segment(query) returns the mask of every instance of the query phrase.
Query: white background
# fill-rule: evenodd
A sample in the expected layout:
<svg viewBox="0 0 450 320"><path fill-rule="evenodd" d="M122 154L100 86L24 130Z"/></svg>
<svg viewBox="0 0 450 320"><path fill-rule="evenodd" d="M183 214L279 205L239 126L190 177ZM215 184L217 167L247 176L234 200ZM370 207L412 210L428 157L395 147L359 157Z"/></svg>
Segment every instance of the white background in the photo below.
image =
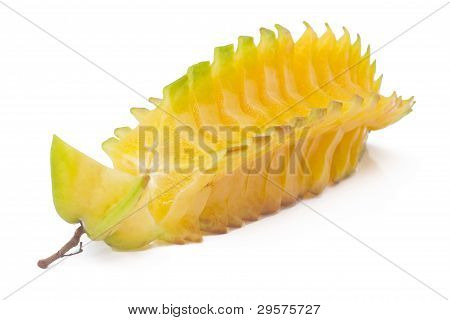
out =
<svg viewBox="0 0 450 320"><path fill-rule="evenodd" d="M322 304L318 315L307 317L317 319L449 319L449 302L302 204L297 205L223 236L209 236L200 244L159 247L144 251L127 253L113 251L103 243L91 243L83 254L67 259L0 303L0 313L10 319L32 316L71 319L100 317L109 319L146 318L150 316L128 316L127 306L189 305L244 306L247 314L237 319L271 317L255 315L258 304ZM444 296L450 298L450 217L449 202L450 180L449 31L450 5L376 53L378 71L385 73L382 92L389 95L393 89L407 97L414 95L417 101L413 112L394 126L369 135L368 150L356 174L306 203L339 226ZM0 293L3 298L43 272L35 266L37 259L50 254L68 239L75 228L58 218L52 203L49 167L49 150L53 132L103 163L110 162L99 146L119 126L136 124L127 109L132 106L148 106L143 99L51 38L0 3L0 212ZM265 1L249 2L228 0L221 3L192 1L7 1L9 5L145 96L160 96L162 87L182 75L190 64L211 58L215 46L234 43L240 34L257 36L259 26L271 27L276 23L287 26L296 38L305 30L300 21L307 20L321 33L326 21L341 35L341 25L347 26L355 38L357 32L376 49L442 5L440 1L371 2ZM298 318L280 314L277 319ZM233 319L228 316L210 318Z"/></svg>

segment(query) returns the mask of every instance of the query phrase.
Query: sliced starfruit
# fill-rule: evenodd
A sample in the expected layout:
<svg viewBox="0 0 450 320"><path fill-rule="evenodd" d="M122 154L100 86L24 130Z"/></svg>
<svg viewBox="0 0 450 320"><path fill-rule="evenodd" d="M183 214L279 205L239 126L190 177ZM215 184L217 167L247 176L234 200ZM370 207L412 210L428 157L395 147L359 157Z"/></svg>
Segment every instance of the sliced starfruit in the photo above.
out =
<svg viewBox="0 0 450 320"><path fill-rule="evenodd" d="M320 37L306 22L306 32L295 42L288 30L278 24L275 32L262 27L259 45L251 37L240 36L236 50L230 45L215 48L213 63L201 62L190 67L186 74L163 89L163 99L150 98L156 109L133 108L132 113L140 124L135 128L120 127L114 131L115 137L103 142L103 148L111 158L115 169L107 168L77 151L58 138L54 138L51 152L54 204L61 217L70 223L81 222L88 236L96 240L104 240L113 247L125 250L141 248L156 240L178 243L201 240L204 233L221 233L292 203L299 198L318 194L328 185L339 181L353 172L363 152L368 133L388 126L410 112L414 102L412 98L404 100L395 93L385 97L380 94L381 77L375 78L375 62L370 59L370 47L362 54L359 35L353 44L346 28L339 39L328 26ZM181 139L177 134L186 129L189 134ZM232 134L222 133L222 128L235 129Z"/></svg>

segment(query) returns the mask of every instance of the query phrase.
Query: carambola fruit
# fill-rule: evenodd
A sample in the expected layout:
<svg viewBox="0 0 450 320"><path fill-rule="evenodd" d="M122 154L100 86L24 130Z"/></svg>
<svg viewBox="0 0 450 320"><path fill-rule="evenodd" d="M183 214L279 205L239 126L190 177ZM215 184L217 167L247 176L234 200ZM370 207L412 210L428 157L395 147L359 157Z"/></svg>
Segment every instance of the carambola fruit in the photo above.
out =
<svg viewBox="0 0 450 320"><path fill-rule="evenodd" d="M389 96L380 95L381 76L375 80L375 62L370 62L370 48L362 54L360 36L352 43L347 29L338 40L328 25L321 37L306 23L306 32L294 42L289 31L277 24L276 32L262 28L259 44L255 44L252 37L240 36L236 51L232 45L215 48L213 62L201 62L190 67L185 75L164 88L162 99L150 98L156 109L133 108L131 112L140 123L135 129L124 127L115 130L115 137L103 142L103 148L113 161L114 169L107 168L76 150L55 136L51 150L52 185L55 207L61 217L69 223L81 223L83 231L93 240L102 240L114 248L128 250L143 248L156 239L176 243L200 241L204 233L224 233L231 227L239 227L247 221L257 220L260 215L274 212L300 198L319 193L328 185L344 178L354 171L363 151L368 133L392 124L411 111L414 99L405 100L393 93Z"/></svg>

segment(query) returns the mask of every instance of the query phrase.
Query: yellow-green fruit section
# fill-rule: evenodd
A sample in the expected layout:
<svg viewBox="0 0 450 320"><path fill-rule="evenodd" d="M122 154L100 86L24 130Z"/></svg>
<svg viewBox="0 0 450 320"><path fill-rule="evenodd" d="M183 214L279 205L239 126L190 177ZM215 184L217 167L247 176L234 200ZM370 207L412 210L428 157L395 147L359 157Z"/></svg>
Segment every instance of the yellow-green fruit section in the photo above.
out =
<svg viewBox="0 0 450 320"><path fill-rule="evenodd" d="M346 28L338 39L327 24L325 32L320 36L306 23L306 32L295 42L289 31L280 25L276 25L276 33L262 27L259 44L255 44L253 38L245 36L239 37L236 50L230 45L215 48L213 62L202 62L189 67L186 74L164 88L162 99L151 98L157 109L132 108L132 113L140 124L134 129L124 127L115 130L115 138L109 139L102 145L118 171L129 177L149 176L149 181L134 205L139 213L128 217L116 226L106 241L111 246L122 249L137 249L156 239L177 243L200 241L204 233L224 233L231 227L236 227L294 202L299 198L319 193L328 185L344 178L354 171L361 156L369 132L383 128L393 123L411 111L413 99L404 100L394 93L387 97L380 94L381 77L375 79L375 62L370 61L370 47L362 54L359 35L353 43ZM176 147L172 143L176 131L183 127L191 128L193 137L180 139ZM238 127L237 133L230 136L220 132L223 127ZM201 135L206 125L216 130L218 136ZM200 171L202 160L206 159L206 166L215 169L208 173ZM240 133L252 125L257 132L244 136ZM151 145L153 149L140 158L139 150ZM98 214L94 207L85 208L88 216ZM66 220L72 223L78 219L71 212ZM78 198L70 198L69 205L78 206ZM152 128L158 135L147 135L145 128ZM274 166L282 168L274 173L270 168ZM92 186L86 186L85 193L92 192ZM97 223L104 223L102 219L91 219ZM181 173L180 168L191 168ZM225 165L231 161L231 169Z"/></svg>
<svg viewBox="0 0 450 320"><path fill-rule="evenodd" d="M94 239L104 239L120 221L132 211L141 196L148 179L144 177L134 176L104 166L73 148L54 135L51 151L51 166L53 197L56 210L63 219L70 223L82 222L87 234Z"/></svg>

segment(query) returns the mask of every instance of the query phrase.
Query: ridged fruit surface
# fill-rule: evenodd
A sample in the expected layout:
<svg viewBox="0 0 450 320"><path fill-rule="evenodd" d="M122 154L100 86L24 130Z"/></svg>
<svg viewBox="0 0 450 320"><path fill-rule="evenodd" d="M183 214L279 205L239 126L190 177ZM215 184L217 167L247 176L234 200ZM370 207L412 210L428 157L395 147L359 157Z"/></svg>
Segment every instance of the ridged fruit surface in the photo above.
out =
<svg viewBox="0 0 450 320"><path fill-rule="evenodd" d="M368 133L392 124L411 111L413 99L404 100L395 93L385 97L380 94L381 77L375 79L375 62L370 62L370 47L362 54L360 36L352 43L347 29L338 40L330 27L320 36L306 23L306 32L295 42L288 30L276 24L276 32L262 28L259 43L255 44L252 37L240 36L236 50L232 45L215 48L213 62L202 62L189 67L186 74L164 88L162 99L151 98L157 109L132 108L131 112L140 123L135 129L124 127L115 130L115 137L103 142L103 148L112 160L115 169L107 169L68 146L59 139L54 140L52 151L52 176L56 207L61 216L72 224L81 220L91 238L103 239L113 247L125 250L141 248L156 240L178 243L201 240L204 233L224 233L231 227L240 227L247 221L257 220L261 215L274 212L302 197L318 194L328 185L346 177L354 171L364 149ZM179 132L188 132L180 139Z"/></svg>

